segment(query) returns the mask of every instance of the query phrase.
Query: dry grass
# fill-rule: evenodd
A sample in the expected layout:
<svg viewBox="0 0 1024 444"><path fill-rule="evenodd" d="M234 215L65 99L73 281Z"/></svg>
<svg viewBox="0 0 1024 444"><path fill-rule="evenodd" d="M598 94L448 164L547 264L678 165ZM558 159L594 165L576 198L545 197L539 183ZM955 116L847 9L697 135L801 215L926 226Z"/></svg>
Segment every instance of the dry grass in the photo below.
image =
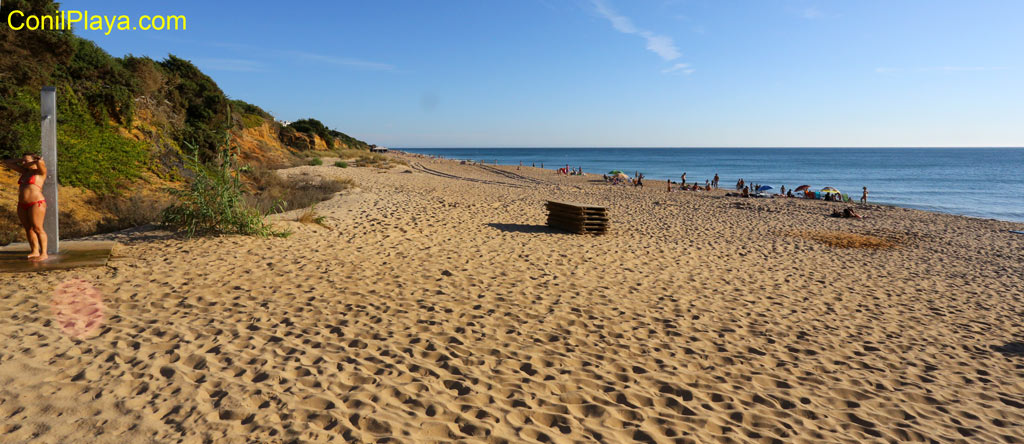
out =
<svg viewBox="0 0 1024 444"><path fill-rule="evenodd" d="M889 236L884 237L865 234L859 234L835 231L809 231L807 232L795 232L792 236L813 240L834 248L882 249L896 248L904 244L903 240L897 237Z"/></svg>
<svg viewBox="0 0 1024 444"><path fill-rule="evenodd" d="M381 154L360 150L345 149L336 151L337 156L343 160L350 160L352 166L359 167L372 167L384 169L389 169L397 165L408 165L404 160Z"/></svg>
<svg viewBox="0 0 1024 444"><path fill-rule="evenodd" d="M345 159L352 159L357 158L363 155L372 154L368 151L364 150L348 149L340 149L335 151L338 158Z"/></svg>
<svg viewBox="0 0 1024 444"><path fill-rule="evenodd" d="M288 179L282 177L274 171L260 167L256 167L246 176L251 186L251 192L246 197L247 202L252 205L264 214L288 211L308 207L332 197L337 193L355 187L355 182L351 179L323 179L313 176L299 176Z"/></svg>
<svg viewBox="0 0 1024 444"><path fill-rule="evenodd" d="M0 208L0 246L5 246L24 237L24 232L17 217L17 213L7 208Z"/></svg>
<svg viewBox="0 0 1024 444"><path fill-rule="evenodd" d="M309 164L309 158L315 155L308 155L304 152L300 152L295 154L294 152L292 156L285 158L277 158L270 160L257 163L250 163L243 167L243 170L248 171L252 171L258 169L274 170L290 168Z"/></svg>
<svg viewBox="0 0 1024 444"><path fill-rule="evenodd" d="M301 223L308 224L314 224L322 226L329 229L325 224L326 218L325 216L321 216L316 214L315 204L314 204L301 213L295 220Z"/></svg>
<svg viewBox="0 0 1024 444"><path fill-rule="evenodd" d="M85 230L75 236L68 237L86 236L95 233L102 233L122 230L152 223L159 221L161 212L173 203L173 199L168 195L146 194L137 193L129 196L110 196L96 199L95 207L101 211L110 214L100 221L92 232ZM61 231L65 230L65 219L61 219Z"/></svg>

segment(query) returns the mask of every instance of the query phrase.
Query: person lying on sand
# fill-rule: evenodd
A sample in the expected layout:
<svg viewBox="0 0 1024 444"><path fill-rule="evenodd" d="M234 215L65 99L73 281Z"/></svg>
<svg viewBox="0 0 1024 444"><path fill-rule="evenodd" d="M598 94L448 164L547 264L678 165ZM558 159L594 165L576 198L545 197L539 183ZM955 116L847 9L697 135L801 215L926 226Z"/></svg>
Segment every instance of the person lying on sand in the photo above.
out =
<svg viewBox="0 0 1024 444"><path fill-rule="evenodd" d="M848 207L840 212L839 210L834 211L831 215L832 217L845 218L855 218L860 219L863 217L854 212L853 209Z"/></svg>

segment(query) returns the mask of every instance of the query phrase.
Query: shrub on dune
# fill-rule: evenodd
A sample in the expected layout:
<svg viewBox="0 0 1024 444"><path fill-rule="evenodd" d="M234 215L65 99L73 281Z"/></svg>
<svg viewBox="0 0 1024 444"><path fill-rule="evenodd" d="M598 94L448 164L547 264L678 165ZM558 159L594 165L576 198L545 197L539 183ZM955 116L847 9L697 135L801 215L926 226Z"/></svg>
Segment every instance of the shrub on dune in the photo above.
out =
<svg viewBox="0 0 1024 444"><path fill-rule="evenodd" d="M228 150L226 144L214 162L204 163L199 160L198 150L190 146L194 154L188 157L186 166L195 176L188 186L182 189L171 189L167 191L178 201L161 212L161 221L164 226L183 233L187 236L233 234L262 236L285 236L289 233L274 230L264 219L263 215L255 208L246 203L243 197L243 185L235 168L235 155Z"/></svg>

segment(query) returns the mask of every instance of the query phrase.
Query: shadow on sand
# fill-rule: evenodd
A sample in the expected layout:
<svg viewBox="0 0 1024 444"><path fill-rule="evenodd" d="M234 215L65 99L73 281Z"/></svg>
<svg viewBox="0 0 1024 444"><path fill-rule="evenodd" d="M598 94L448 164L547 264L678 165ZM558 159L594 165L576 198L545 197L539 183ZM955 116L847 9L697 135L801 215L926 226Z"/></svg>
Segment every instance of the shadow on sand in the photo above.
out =
<svg viewBox="0 0 1024 444"><path fill-rule="evenodd" d="M1001 346L991 346L992 350L1003 354L1009 357L1024 357L1024 342L1010 342Z"/></svg>
<svg viewBox="0 0 1024 444"><path fill-rule="evenodd" d="M504 232L521 233L562 233L561 231L551 228L546 225L518 224L489 223L488 226L495 228Z"/></svg>

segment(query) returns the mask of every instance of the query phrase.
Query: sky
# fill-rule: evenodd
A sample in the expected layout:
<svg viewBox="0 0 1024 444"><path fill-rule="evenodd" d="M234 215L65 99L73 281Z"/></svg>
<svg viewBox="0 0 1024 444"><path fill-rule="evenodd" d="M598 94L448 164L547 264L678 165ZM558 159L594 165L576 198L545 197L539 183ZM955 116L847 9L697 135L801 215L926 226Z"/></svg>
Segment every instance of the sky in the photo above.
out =
<svg viewBox="0 0 1024 444"><path fill-rule="evenodd" d="M171 54L190 60L212 77L230 97L259 105L282 121L314 117L327 125L369 142L392 147L779 147L1024 146L1024 2L1016 0L407 0L308 0L303 2L212 0L64 0L61 9L108 15L185 15L187 31L75 31L116 56L130 54L161 59Z"/></svg>

